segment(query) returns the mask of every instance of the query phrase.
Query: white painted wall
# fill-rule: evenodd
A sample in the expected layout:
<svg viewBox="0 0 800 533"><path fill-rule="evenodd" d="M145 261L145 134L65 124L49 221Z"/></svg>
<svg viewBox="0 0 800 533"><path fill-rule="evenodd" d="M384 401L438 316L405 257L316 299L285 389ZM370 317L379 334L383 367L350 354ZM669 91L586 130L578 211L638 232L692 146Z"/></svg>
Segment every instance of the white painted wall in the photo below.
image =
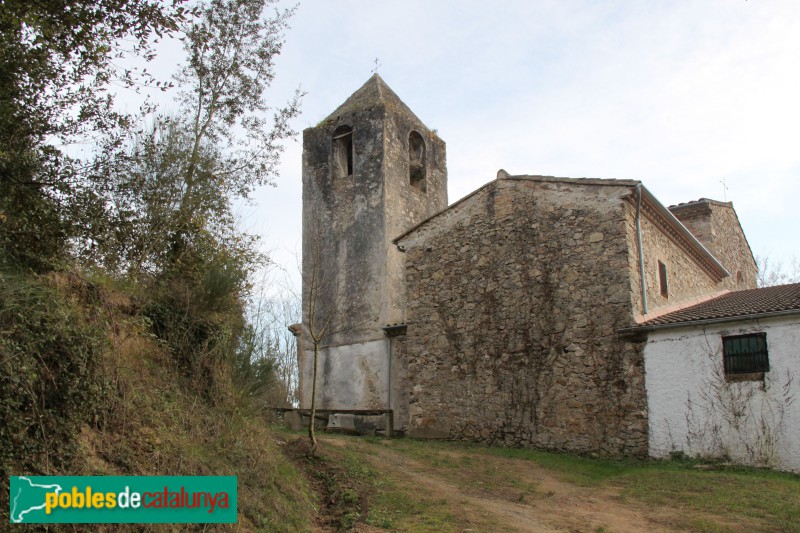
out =
<svg viewBox="0 0 800 533"><path fill-rule="evenodd" d="M388 339L383 339L354 344L323 348L320 351L318 366L317 393L317 407L321 409L387 409L388 391ZM302 396L300 402L301 408L309 408L311 401L313 369L313 350L305 350L300 362L300 370L302 385Z"/></svg>
<svg viewBox="0 0 800 533"><path fill-rule="evenodd" d="M762 465L800 473L800 315L760 320L741 321L695 327L673 328L650 332L644 353L649 416L649 447L651 457L664 457L675 451L681 451L691 456L718 457L726 456L735 461L747 464ZM770 367L764 381L726 382L723 369L722 336L766 332Z"/></svg>

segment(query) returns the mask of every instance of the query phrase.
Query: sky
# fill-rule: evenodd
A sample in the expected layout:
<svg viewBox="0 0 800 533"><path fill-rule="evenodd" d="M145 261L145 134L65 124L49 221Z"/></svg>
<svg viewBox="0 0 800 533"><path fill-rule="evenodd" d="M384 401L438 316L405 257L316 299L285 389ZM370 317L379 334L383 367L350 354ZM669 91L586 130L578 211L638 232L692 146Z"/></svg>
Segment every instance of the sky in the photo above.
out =
<svg viewBox="0 0 800 533"><path fill-rule="evenodd" d="M266 97L276 107L286 102L298 87L307 92L294 127L299 131L317 124L367 80L376 71L423 122L447 143L448 189L450 204L494 178L501 167L510 173L640 180L666 206L704 197L732 201L754 253L785 264L800 256L800 4L797 0L612 1L568 0L474 1L470 0L303 0L292 18L282 53L277 62L277 77ZM296 280L301 239L301 136L286 146L276 187L259 188L251 205L238 208L244 227L260 236L276 267ZM176 49L161 55L161 68L173 67L181 58Z"/></svg>

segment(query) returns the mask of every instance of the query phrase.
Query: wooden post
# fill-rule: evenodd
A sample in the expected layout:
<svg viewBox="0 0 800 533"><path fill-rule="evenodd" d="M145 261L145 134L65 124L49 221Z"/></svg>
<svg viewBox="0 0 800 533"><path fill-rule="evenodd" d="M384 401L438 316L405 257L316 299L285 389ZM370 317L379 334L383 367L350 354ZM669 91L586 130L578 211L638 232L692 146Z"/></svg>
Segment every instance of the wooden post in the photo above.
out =
<svg viewBox="0 0 800 533"><path fill-rule="evenodd" d="M393 410L388 410L385 414L385 428L386 436L390 438L393 437Z"/></svg>

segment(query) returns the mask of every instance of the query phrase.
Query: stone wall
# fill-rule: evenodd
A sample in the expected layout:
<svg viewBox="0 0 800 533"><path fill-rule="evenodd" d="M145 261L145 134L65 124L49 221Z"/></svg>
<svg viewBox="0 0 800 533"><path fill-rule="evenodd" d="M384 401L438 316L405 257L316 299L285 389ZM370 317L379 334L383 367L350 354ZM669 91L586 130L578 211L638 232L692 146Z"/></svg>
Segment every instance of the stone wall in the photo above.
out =
<svg viewBox="0 0 800 533"><path fill-rule="evenodd" d="M732 274L721 283L722 288L733 290L756 288L758 271L756 263L736 213L731 202L723 202L707 199L671 206L670 210L726 268Z"/></svg>
<svg viewBox="0 0 800 533"><path fill-rule="evenodd" d="M318 390L323 407L348 409L385 408L389 395L389 347L382 328L387 324L401 322L405 311L403 255L392 245L391 239L446 206L447 198L445 143L430 131L378 76L374 75L327 118L303 132L303 321L305 338L300 367L301 406L309 405L313 367L313 343L309 335L310 329L325 333L320 344ZM414 167L425 175L425 191L418 190L410 183L409 140L412 130L423 155Z"/></svg>
<svg viewBox="0 0 800 533"><path fill-rule="evenodd" d="M403 322L405 314L405 256L389 241L409 230L413 226L447 207L447 180L445 143L434 133L430 131L412 115L394 113L387 115L385 126L385 197L384 201L386 212L384 234L390 239L386 241L387 251L386 265L388 290L392 297L387 300L388 307L381 315L386 319L383 325ZM425 190L411 185L409 173L409 136L412 131L420 135L425 145Z"/></svg>
<svg viewBox="0 0 800 533"><path fill-rule="evenodd" d="M643 209L641 215L641 230L648 311L652 312L660 308L670 306L691 300L700 296L720 291L722 287L692 258L676 240L666 233L654 219L655 215ZM641 315L643 311L641 288L641 279L636 229L636 205L633 199L625 205L628 242L631 291L633 307L637 315ZM668 297L661 296L659 273L659 260L667 267Z"/></svg>
<svg viewBox="0 0 800 533"><path fill-rule="evenodd" d="M598 180L578 180L509 178L496 180L397 242L407 255L407 354L405 365L409 389L408 431L412 436L441 437L517 446L524 445L580 452L644 455L647 451L647 419L641 344L618 339L615 330L632 322L625 201L631 186Z"/></svg>
<svg viewBox="0 0 800 533"><path fill-rule="evenodd" d="M338 346L325 346L320 348L319 353L317 381L317 407L323 409L387 409L388 400L389 358L386 339L377 340ZM300 405L304 408L310 407L313 373L313 349L305 349L299 360L300 380L303 385L300 391Z"/></svg>
<svg viewBox="0 0 800 533"><path fill-rule="evenodd" d="M410 389L405 361L407 360L407 339L404 327L401 332L391 332L388 334L391 350L391 400L388 405L394 412L394 429L400 432L407 432L408 410Z"/></svg>
<svg viewBox="0 0 800 533"><path fill-rule="evenodd" d="M383 179L384 151L383 127L384 113L381 107L368 107L304 131L303 147L303 323L308 327L312 282L318 294L315 300L318 321L330 320L326 344L338 345L380 339L382 335L378 318L384 308L387 244L391 237L385 234L384 207L385 184ZM353 127L353 173L349 176L336 176L333 171L332 135L338 126Z"/></svg>

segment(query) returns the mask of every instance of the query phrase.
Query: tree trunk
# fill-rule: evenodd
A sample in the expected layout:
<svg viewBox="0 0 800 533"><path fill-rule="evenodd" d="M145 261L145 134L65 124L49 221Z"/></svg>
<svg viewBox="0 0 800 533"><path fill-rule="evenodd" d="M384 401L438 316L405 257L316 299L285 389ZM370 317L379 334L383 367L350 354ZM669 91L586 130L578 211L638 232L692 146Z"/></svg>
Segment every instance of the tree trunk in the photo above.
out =
<svg viewBox="0 0 800 533"><path fill-rule="evenodd" d="M310 449L309 453L312 457L315 453L317 448L317 440L315 434L316 397L316 388L318 365L318 361L319 343L315 341L313 344L314 348L313 365L312 390L311 401L311 410L308 434L310 442Z"/></svg>

